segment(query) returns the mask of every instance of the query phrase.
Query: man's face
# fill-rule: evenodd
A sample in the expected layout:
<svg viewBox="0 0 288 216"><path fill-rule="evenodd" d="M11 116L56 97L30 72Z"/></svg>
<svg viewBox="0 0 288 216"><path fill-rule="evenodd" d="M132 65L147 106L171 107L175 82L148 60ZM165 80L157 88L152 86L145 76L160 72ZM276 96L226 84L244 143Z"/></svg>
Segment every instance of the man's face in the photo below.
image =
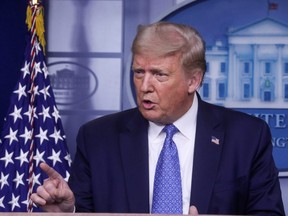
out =
<svg viewBox="0 0 288 216"><path fill-rule="evenodd" d="M199 84L194 81L195 80L193 75L187 75L181 67L178 55L158 58L152 58L141 55L134 55L132 68L134 73L134 81L137 97L137 103L140 111L147 120L157 123L166 124L172 123L186 113L192 104L194 92Z"/></svg>

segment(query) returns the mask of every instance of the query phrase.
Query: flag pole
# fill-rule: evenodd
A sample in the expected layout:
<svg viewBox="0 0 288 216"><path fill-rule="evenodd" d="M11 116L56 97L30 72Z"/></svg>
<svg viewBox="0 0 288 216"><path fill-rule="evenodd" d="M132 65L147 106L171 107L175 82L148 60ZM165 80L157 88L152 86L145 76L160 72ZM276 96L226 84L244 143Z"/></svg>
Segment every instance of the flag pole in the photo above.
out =
<svg viewBox="0 0 288 216"><path fill-rule="evenodd" d="M31 10L32 15L31 20L30 19L28 15L27 18L26 22L30 22L32 23L27 23L28 25L28 30L30 26L31 36L31 50L30 54L31 62L29 69L31 73L31 87L30 91L31 93L30 106L32 111L31 115L31 119L30 123L32 130L31 134L32 140L29 151L29 163L28 186L29 184L28 193L28 207L27 211L32 213L33 207L33 202L30 198L33 192L33 188L34 184L33 180L34 166L33 160L34 156L34 148L35 150L34 139L35 135L34 134L34 106L35 94L34 90L35 84L34 86L35 72L35 56L37 52L37 42L36 25L37 13L39 16L39 10L42 10L41 1L39 0L30 0L30 4L28 6L27 11Z"/></svg>

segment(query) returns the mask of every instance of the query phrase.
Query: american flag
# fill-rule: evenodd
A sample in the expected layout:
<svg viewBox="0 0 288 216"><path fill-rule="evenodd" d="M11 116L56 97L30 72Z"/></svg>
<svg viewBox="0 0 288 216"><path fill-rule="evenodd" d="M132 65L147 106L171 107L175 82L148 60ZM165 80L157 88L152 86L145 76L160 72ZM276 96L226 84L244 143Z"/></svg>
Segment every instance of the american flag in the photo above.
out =
<svg viewBox="0 0 288 216"><path fill-rule="evenodd" d="M220 144L220 140L214 136L211 137L211 142L214 144L219 145Z"/></svg>
<svg viewBox="0 0 288 216"><path fill-rule="evenodd" d="M11 97L11 102L1 135L0 144L0 212L13 212L41 211L38 207L34 205L29 198L32 192L35 192L38 186L42 184L44 179L48 177L40 170L39 165L41 162L45 162L59 172L66 181L69 177L69 168L72 161L67 146L60 115L56 105L42 49L43 49L35 30L36 25L31 28L28 32L24 63L21 69L21 77L14 90ZM38 8L32 5L33 11L39 14Z"/></svg>

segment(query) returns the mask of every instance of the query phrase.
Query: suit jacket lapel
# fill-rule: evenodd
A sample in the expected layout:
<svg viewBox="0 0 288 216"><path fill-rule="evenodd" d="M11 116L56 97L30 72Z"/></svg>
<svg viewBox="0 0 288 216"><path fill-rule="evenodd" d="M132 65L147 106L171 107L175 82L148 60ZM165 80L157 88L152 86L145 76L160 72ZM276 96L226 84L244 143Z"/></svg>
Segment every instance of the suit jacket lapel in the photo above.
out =
<svg viewBox="0 0 288 216"><path fill-rule="evenodd" d="M136 115L128 122L127 126L120 135L120 149L122 157L124 173L125 177L128 197L127 198L129 203L130 211L134 213L149 213L149 181L148 148L148 122L143 118L139 112L136 112Z"/></svg>
<svg viewBox="0 0 288 216"><path fill-rule="evenodd" d="M223 125L220 121L221 118L213 111L215 111L212 106L204 102L198 96L199 104L197 118L197 125L195 143L194 157L193 168L192 185L191 194L191 204L196 206L200 214L204 214L208 213L209 203L212 193L214 184L217 176L217 172L222 146L222 142L224 138L224 134Z"/></svg>

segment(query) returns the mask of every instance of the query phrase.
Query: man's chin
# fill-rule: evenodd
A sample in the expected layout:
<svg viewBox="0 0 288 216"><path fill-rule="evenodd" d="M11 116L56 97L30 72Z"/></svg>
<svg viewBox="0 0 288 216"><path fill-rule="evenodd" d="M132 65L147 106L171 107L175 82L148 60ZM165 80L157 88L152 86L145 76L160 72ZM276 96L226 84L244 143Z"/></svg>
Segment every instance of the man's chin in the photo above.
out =
<svg viewBox="0 0 288 216"><path fill-rule="evenodd" d="M141 109L140 107L140 111L143 117L149 121L156 123L160 123L158 122L162 120L161 119L158 113L158 116L156 112L157 111L144 109L143 108Z"/></svg>
<svg viewBox="0 0 288 216"><path fill-rule="evenodd" d="M140 111L143 117L147 120L154 123L163 125L168 124L170 123L162 116L164 115L161 115L153 110L144 110L144 111L140 109Z"/></svg>

